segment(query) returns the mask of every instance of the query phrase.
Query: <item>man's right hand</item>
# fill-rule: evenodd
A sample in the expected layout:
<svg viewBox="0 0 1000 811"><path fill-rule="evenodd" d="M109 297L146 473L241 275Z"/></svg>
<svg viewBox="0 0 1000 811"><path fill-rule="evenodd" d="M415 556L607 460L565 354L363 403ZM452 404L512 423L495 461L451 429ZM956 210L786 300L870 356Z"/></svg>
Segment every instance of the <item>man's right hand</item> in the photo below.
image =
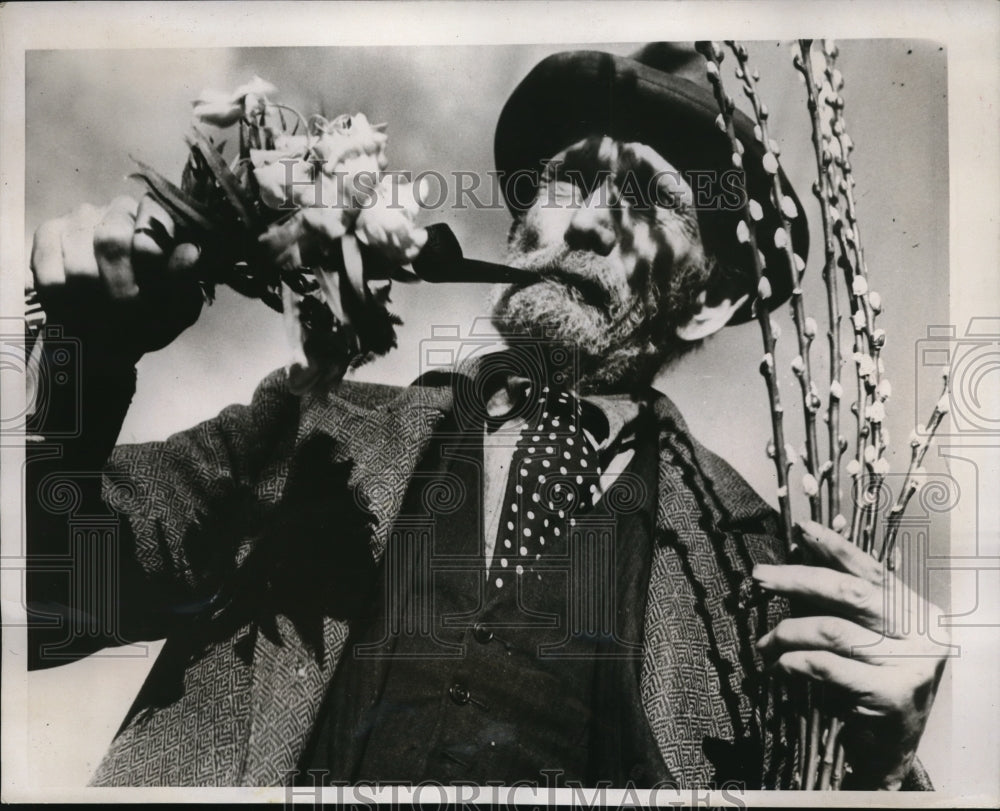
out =
<svg viewBox="0 0 1000 811"><path fill-rule="evenodd" d="M67 216L44 223L35 233L31 259L31 270L40 301L50 323L62 326L67 333L83 339L90 357L100 354L105 364L133 366L143 354L166 346L199 317L203 296L193 273L201 252L196 245L182 240L170 215L152 198L146 195L140 204L130 197L120 197L102 209L86 204Z"/></svg>

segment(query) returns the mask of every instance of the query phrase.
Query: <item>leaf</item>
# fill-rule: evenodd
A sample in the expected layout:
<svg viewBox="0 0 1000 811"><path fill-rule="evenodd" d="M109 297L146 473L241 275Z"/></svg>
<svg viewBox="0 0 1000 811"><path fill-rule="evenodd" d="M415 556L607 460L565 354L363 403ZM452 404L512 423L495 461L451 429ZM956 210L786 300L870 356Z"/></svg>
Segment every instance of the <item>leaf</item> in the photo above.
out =
<svg viewBox="0 0 1000 811"><path fill-rule="evenodd" d="M253 210L253 201L244 192L235 176L231 171L217 150L196 127L193 131L197 143L188 142L192 149L197 149L206 162L238 216L245 226L256 233L257 229Z"/></svg>
<svg viewBox="0 0 1000 811"><path fill-rule="evenodd" d="M219 225L192 199L153 168L133 157L133 161L139 166L142 171L129 176L144 182L158 202L165 206L187 226L209 233L219 229Z"/></svg>

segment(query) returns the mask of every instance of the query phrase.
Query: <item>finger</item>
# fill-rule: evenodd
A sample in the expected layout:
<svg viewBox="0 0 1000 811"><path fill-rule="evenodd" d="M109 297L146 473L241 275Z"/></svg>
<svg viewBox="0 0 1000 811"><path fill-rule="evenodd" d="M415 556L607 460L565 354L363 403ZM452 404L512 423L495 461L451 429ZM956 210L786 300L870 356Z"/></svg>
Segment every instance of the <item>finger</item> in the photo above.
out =
<svg viewBox="0 0 1000 811"><path fill-rule="evenodd" d="M164 257L172 245L175 234L175 223L165 208L150 195L145 195L140 202L136 215L132 244L133 260L138 270L140 266L144 269Z"/></svg>
<svg viewBox="0 0 1000 811"><path fill-rule="evenodd" d="M67 218L65 229L62 236L62 259L67 285L90 281L95 282L99 279L98 263L95 256L94 241L95 230L105 211L90 205L82 205Z"/></svg>
<svg viewBox="0 0 1000 811"><path fill-rule="evenodd" d="M62 236L67 223L65 217L44 222L36 231L33 240L30 263L31 270L37 290L43 295L51 289L61 287L65 282L65 271L63 263Z"/></svg>
<svg viewBox="0 0 1000 811"><path fill-rule="evenodd" d="M877 650L879 657L893 654L887 647L895 644L897 650L901 648L900 643L888 640L881 634L840 617L826 616L786 618L757 642L758 647L765 656L772 658L789 651L800 650L825 650L845 657L870 661Z"/></svg>
<svg viewBox="0 0 1000 811"><path fill-rule="evenodd" d="M800 524L803 539L811 551L833 567L875 583L881 583L883 576L883 566L874 558L859 547L846 540L838 533L814 521L805 521Z"/></svg>
<svg viewBox="0 0 1000 811"><path fill-rule="evenodd" d="M850 658L843 657L828 651L801 650L784 653L778 659L774 667L789 674L798 675L841 688L861 711L872 714L886 714L898 710L902 701L896 672Z"/></svg>
<svg viewBox="0 0 1000 811"><path fill-rule="evenodd" d="M136 200L123 196L115 199L108 208L104 216L96 226L93 238L93 250L101 277L111 299L121 301L135 299L139 292L132 266L131 253L137 206Z"/></svg>
<svg viewBox="0 0 1000 811"><path fill-rule="evenodd" d="M758 564L754 569L752 576L762 588L791 597L795 597L813 603L838 615L850 617L874 629L880 628L882 613L882 589L862 578L828 568L815 566Z"/></svg>

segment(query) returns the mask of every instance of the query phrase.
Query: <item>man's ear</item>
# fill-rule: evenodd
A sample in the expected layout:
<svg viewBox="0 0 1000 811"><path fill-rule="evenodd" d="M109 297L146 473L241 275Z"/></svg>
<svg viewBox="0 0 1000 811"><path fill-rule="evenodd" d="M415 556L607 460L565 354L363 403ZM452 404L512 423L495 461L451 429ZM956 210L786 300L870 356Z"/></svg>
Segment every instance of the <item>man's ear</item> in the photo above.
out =
<svg viewBox="0 0 1000 811"><path fill-rule="evenodd" d="M679 339L691 342L700 340L713 334L726 325L735 312L742 306L749 296L747 293L734 302L727 298L722 300L719 304L712 306L705 306L706 295L703 291L698 300L700 307L699 311L686 323L677 327L675 332Z"/></svg>

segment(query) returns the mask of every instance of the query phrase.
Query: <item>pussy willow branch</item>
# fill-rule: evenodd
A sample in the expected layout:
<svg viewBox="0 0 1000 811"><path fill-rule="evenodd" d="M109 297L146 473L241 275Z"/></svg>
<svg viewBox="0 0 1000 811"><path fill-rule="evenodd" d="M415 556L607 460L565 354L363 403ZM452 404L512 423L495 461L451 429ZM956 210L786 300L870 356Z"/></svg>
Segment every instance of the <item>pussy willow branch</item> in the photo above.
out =
<svg viewBox="0 0 1000 811"><path fill-rule="evenodd" d="M747 201L737 233L737 239L747 244L750 251L757 285L757 297L754 303L754 311L760 330L765 353L760 366L767 388L772 426L772 440L769 444L768 453L775 465L778 485L777 493L786 550L790 556L795 547L788 484L788 474L794 458L794 451L784 442L783 407L780 400L774 360L777 335L770 318L768 300L771 294L770 282L764 274L764 258L758 248L756 222L764 216L759 201ZM734 101L726 92L722 84L720 66L725 53L717 43L701 42L696 47L706 57L708 74L720 113L716 122L728 137L732 151L732 162L735 168L741 169L744 148L736 135L733 121ZM807 768L806 761L809 727L805 716L798 718L798 759L796 781L800 786Z"/></svg>
<svg viewBox="0 0 1000 811"><path fill-rule="evenodd" d="M895 567L893 554L901 520L910 500L921 485L925 472L922 467L923 460L941 422L949 409L948 374L945 372L941 397L935 406L926 427L926 437L921 439L919 427L915 432L911 442L911 457L905 478L896 501L891 510L886 523L886 532L878 557L879 561L884 561L890 570Z"/></svg>
<svg viewBox="0 0 1000 811"><path fill-rule="evenodd" d="M758 292L755 313L760 329L765 353L760 366L760 372L765 381L769 399L772 428L772 439L767 452L774 462L778 483L777 496L786 551L790 554L795 547L788 486L788 472L792 462L784 441L783 410L779 395L774 362L776 337L772 329L767 300L770 296L770 286L764 274L764 259L757 247L755 220L748 206L744 207L741 232L746 228L741 240L749 245ZM733 163L738 168L742 167L742 145L737 138L732 118L735 104L722 85L719 66L725 54L717 44L709 42L698 42L697 48L706 58L708 75L720 112L717 122L728 137L733 150Z"/></svg>
<svg viewBox="0 0 1000 811"><path fill-rule="evenodd" d="M873 553L881 489L888 466L883 454L887 444L882 423L889 388L881 384L881 349L884 343L884 331L875 327L875 320L881 309L880 298L870 292L867 267L862 245L854 192L855 182L850 157L854 145L847 133L843 112L844 100L840 92L844 84L842 75L835 65L838 50L833 44L825 44L821 52L825 59L825 100L830 112L829 139L836 142L831 170L843 207L834 226L840 252L840 263L848 286L855 340L854 345L856 369L857 401L854 407L857 424L855 456L853 469L855 500L851 524L851 540L868 552Z"/></svg>
<svg viewBox="0 0 1000 811"><path fill-rule="evenodd" d="M792 369L800 385L804 417L807 473L803 478L803 488L809 500L811 519L822 522L821 497L818 486L820 471L816 424L816 414L821 404L812 378L810 350L815 334L815 322L808 318L802 295L801 280L805 267L804 261L794 253L794 247L791 243L791 220L802 215L792 199L786 196L781 186L777 160L779 153L776 143L769 137L767 108L760 100L756 87L759 75L748 67L748 52L742 44L728 40L727 45L733 53L738 63L735 76L742 81L744 94L752 105L758 138L765 148L764 168L771 176L771 202L778 215L780 224L773 236L775 246L784 252L792 284L791 305L797 340L798 355L792 362Z"/></svg>
<svg viewBox="0 0 1000 811"><path fill-rule="evenodd" d="M807 104L810 115L812 139L816 163L817 180L813 185L813 192L819 203L824 237L824 263L822 275L826 292L828 327L827 332L829 355L829 385L826 416L828 439L828 458L820 472L827 491L828 524L839 532L847 522L841 514L840 474L842 457L847 448L846 440L840 435L840 408L843 390L840 378L842 364L841 349L841 319L836 267L836 247L833 231L833 217L837 215L838 194L829 174L829 167L833 160L821 122L820 91L811 69L811 40L803 39L799 41L799 52L792 61L804 79L807 92Z"/></svg>

